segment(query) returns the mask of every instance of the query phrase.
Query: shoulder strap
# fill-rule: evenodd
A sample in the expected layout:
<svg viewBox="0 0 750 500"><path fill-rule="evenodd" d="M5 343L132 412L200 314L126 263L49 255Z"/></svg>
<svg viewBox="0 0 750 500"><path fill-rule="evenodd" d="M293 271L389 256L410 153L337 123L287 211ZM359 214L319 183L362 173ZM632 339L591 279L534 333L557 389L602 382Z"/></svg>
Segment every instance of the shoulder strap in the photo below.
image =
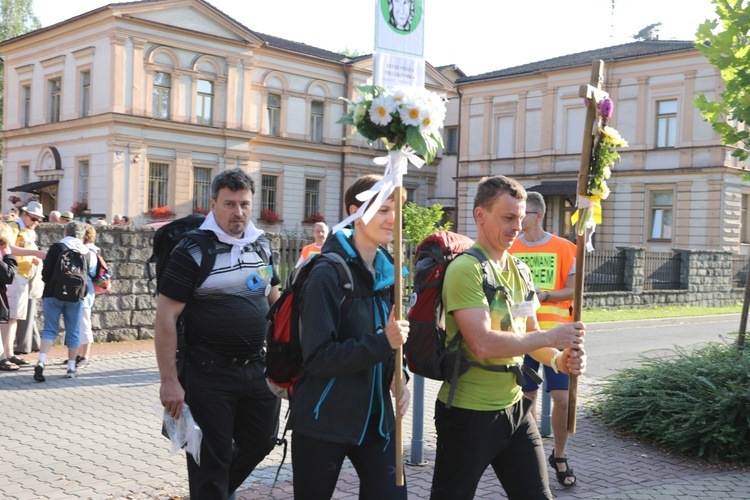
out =
<svg viewBox="0 0 750 500"><path fill-rule="evenodd" d="M536 293L532 284L533 279L532 278L530 268L521 260L516 257L511 255L517 268L527 290L526 300L532 300L535 293Z"/></svg>
<svg viewBox="0 0 750 500"><path fill-rule="evenodd" d="M211 272L214 266L217 254L230 251L227 249L218 249L215 244L215 236L212 232L196 229L185 233L183 238L188 238L194 242L199 246L201 253L201 261L198 280L196 283L196 288L202 284Z"/></svg>
<svg viewBox="0 0 750 500"><path fill-rule="evenodd" d="M492 270L489 262L483 252L482 252L474 246L462 252L470 255L478 260L481 265L483 272L483 289L484 289L488 304L491 306L496 291L505 289L502 286L498 287L495 282L494 272Z"/></svg>

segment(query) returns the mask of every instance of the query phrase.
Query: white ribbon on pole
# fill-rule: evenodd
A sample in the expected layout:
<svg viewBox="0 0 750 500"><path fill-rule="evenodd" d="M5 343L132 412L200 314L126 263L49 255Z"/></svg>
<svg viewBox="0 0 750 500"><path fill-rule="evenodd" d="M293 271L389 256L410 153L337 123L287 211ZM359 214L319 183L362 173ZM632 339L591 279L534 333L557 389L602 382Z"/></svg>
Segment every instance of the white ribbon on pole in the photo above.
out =
<svg viewBox="0 0 750 500"><path fill-rule="evenodd" d="M407 147L401 150L389 151L387 156L374 158L373 163L385 166L385 171L381 180L376 183L367 191L357 194L356 198L363 203L355 214L351 215L333 227L332 233L339 231L360 217L366 225L369 222L382 205L384 201L388 199L396 188L402 185L404 175L407 171L409 162L420 169L426 162L416 155L413 149Z"/></svg>

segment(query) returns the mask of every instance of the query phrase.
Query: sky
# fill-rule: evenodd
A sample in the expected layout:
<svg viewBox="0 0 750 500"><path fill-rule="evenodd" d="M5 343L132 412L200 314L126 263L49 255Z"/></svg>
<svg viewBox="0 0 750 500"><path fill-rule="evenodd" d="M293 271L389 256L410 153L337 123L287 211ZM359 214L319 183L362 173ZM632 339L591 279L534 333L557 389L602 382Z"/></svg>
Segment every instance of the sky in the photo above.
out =
<svg viewBox="0 0 750 500"><path fill-rule="evenodd" d="M692 40L699 24L708 18L717 17L710 0L425 0L425 59L434 66L456 64L466 75L475 75L574 53L631 42L634 34L650 24L661 22L659 39ZM374 43L374 19L376 0L209 0L210 4L232 17L252 30L337 52L347 49L371 54ZM114 2L96 0L34 0L34 11L44 27Z"/></svg>

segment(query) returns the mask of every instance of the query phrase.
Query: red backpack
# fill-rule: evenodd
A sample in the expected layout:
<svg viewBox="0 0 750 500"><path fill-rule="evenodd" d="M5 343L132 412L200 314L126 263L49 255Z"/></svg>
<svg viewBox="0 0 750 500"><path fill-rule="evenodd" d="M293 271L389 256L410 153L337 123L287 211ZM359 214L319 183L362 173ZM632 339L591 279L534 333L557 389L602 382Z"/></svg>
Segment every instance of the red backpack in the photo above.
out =
<svg viewBox="0 0 750 500"><path fill-rule="evenodd" d="M471 255L480 262L483 272L483 286L488 304L491 304L496 292L505 289L495 284L494 275L484 254L473 247L474 241L466 236L448 231L439 231L427 237L418 245L415 256L414 291L410 298L410 307L407 317L410 323L409 337L403 348L409 369L415 374L436 380L449 381L451 385L446 407L450 409L458 377L471 366L491 371L513 373L519 386L525 384L521 365L482 365L468 360L462 354L462 336L459 331L446 346L445 314L442 298L443 281L447 267L462 252ZM529 268L518 259L510 255L516 264L526 288L527 301L533 299L534 289ZM528 369L529 376L541 383L539 376Z"/></svg>
<svg viewBox="0 0 750 500"><path fill-rule="evenodd" d="M423 239L418 246L415 254L414 289L410 299L410 306L407 316L410 326L409 338L404 346L404 352L410 372L437 380L445 380L443 364L446 338L445 321L442 299L442 290L443 280L447 266L454 258L473 246L474 241L466 236L448 231L439 231Z"/></svg>
<svg viewBox="0 0 750 500"><path fill-rule="evenodd" d="M301 321L299 303L302 288L314 266L320 262L328 262L336 269L342 288L342 317L347 309L347 298L351 297L354 285L350 269L343 257L335 253L316 254L305 260L301 266L293 270L281 295L267 313L268 324L266 338L266 362L265 375L270 389L279 397L289 400L293 396L295 385L303 370L303 360L301 346Z"/></svg>

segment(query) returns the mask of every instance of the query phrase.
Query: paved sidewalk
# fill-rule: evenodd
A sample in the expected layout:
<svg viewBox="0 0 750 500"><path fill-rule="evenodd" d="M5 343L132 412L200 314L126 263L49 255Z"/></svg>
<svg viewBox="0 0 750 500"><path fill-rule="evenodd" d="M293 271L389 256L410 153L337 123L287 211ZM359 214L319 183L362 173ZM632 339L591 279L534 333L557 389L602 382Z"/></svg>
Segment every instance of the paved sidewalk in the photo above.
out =
<svg viewBox="0 0 750 500"><path fill-rule="evenodd" d="M169 444L160 434L160 422L153 405L158 405L158 374L151 340L111 344L97 344L92 347L92 363L81 371L78 379L65 379L65 366L60 364L65 352L57 347L51 350L46 383L34 383L32 364L14 372L0 372L0 395L3 401L0 434L4 452L0 467L0 499L176 499L187 498L187 476L182 452L170 456ZM708 466L699 462L666 454L657 449L615 436L586 414L586 402L598 381L580 377L579 382L580 407L576 434L571 437L568 449L569 460L578 478L578 486L564 491L553 479L551 484L555 498L642 499L694 498L699 499L750 498L750 472ZM281 471L276 488L271 488L281 457L281 448L277 447L244 484L237 497L244 499L292 499L290 453ZM405 466L410 499L428 499L435 445L432 406L438 384L428 381L425 392L425 466ZM335 498L357 498L358 482L352 467L344 466ZM487 472L477 492L477 498L503 498L504 494L493 474ZM406 460L410 458L411 418L404 420ZM551 439L545 439L547 455L552 447ZM36 355L28 355L30 361L36 361Z"/></svg>

